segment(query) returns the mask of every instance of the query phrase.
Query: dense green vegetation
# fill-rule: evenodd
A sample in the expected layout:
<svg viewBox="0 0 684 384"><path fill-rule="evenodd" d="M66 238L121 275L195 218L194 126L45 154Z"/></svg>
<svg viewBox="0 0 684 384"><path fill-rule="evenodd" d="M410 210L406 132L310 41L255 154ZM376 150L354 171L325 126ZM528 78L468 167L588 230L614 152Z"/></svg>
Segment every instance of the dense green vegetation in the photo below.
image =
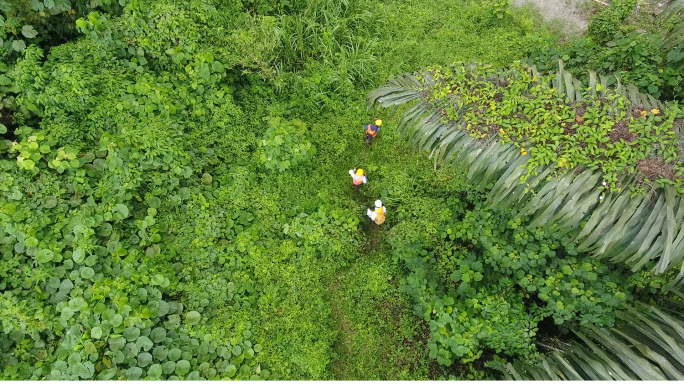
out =
<svg viewBox="0 0 684 384"><path fill-rule="evenodd" d="M489 200L499 172L479 172L467 150L456 163L432 159L394 131L410 128L400 116L413 106L368 112L365 95L395 76L429 66L450 71L473 59L504 68L555 42L553 36L526 11L511 10L507 1L355 1L303 0L286 1L150 0L108 2L32 1L25 5L0 1L2 15L0 158L0 376L4 379L393 379L482 378L498 374L509 361L529 366L545 359L548 346L579 342L575 332L618 327L628 314L625 303L637 300L663 308L682 261L672 256L660 272L651 253L639 267L600 258L572 241L606 234L605 223L586 222L581 226L597 226L596 235L537 221ZM525 77L517 83L478 86L464 99L469 106L483 104L487 112L466 115L472 126L464 136L490 140L502 129L511 133L497 165L531 152L530 172L549 164L603 168L612 191L621 188L616 177L650 152L673 164L672 177L651 178L655 190L682 182L675 136L651 134L654 130L672 131L680 112L676 105L628 118L636 143L612 151L600 146L600 127L631 100L610 91L607 98L624 103L613 109L598 98L586 107L587 135L570 137L549 120L535 130L518 121L502 123L506 109L527 108L528 119L542 121L552 102L555 114L574 121L574 109L551 88L540 85L533 99L519 100L536 79ZM665 214L659 223L682 220L684 207L654 192L638 201L646 205L653 196ZM377 115L386 122L370 148L365 149L362 126ZM378 197L389 210L383 226L372 225L364 213ZM355 195L347 170L365 168L369 182ZM546 139L564 143L565 152L541 153ZM603 192L589 187L562 192L585 197ZM462 108L437 110L438 118L461 116ZM451 86L462 92L472 85L466 75ZM651 242L653 238L628 222L624 228ZM611 204L627 204L629 200L607 197Z"/></svg>
<svg viewBox="0 0 684 384"><path fill-rule="evenodd" d="M667 11L658 19L634 20L629 17L637 2L633 0L610 1L610 6L600 10L591 21L588 33L580 38L560 44L539 45L526 61L537 66L541 72L552 72L558 69L558 59L562 59L566 65L566 69L579 78L586 81L590 71L606 74L613 74L624 83L633 84L639 87L640 91L648 93L662 100L681 100L684 96L684 44L682 40L684 36L679 29L680 18L675 11L683 9L677 1L672 2L672 10Z"/></svg>

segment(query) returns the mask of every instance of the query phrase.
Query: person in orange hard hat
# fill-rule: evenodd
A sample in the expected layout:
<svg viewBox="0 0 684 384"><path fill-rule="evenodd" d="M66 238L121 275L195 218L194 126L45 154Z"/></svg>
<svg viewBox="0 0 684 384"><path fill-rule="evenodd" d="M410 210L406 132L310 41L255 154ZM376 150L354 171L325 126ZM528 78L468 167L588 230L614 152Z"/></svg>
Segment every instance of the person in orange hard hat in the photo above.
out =
<svg viewBox="0 0 684 384"><path fill-rule="evenodd" d="M352 184L353 182L355 192L358 193L359 191L359 185L367 183L367 178L364 170L362 169L354 169L349 171L349 173L352 178Z"/></svg>

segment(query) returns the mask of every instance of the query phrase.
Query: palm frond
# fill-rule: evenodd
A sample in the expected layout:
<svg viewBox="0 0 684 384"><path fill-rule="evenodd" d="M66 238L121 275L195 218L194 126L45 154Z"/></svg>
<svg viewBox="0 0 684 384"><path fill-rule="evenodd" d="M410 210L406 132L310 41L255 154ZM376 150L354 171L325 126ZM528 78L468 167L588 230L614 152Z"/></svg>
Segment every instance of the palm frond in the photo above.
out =
<svg viewBox="0 0 684 384"><path fill-rule="evenodd" d="M577 168L565 173L558 172L553 164L539 166L530 172L525 166L529 159L513 146L496 140L482 140L470 136L463 116L471 106L463 105L457 92L442 100L430 98L430 91L437 82L430 71L424 69L416 73L399 76L368 94L367 101L372 106L392 107L409 102L415 103L402 115L396 133L406 137L414 147L429 151L435 162L465 169L467 182L482 191L489 189L487 203L492 207L515 210L517 217L530 216L529 226L551 228L567 235L567 244L574 243L581 252L589 252L596 257L624 263L635 271L652 261L656 261L653 272L659 274L681 263L684 258L684 205L674 186L669 186L631 197L629 187L609 194L602 193L602 171ZM605 101L607 93L618 93L635 106L665 110L670 105L638 91L636 87L623 83L616 76L604 76L590 73L588 86L573 78L560 61L556 76L540 77L537 83L557 90L558 96L571 103L600 95ZM505 82L505 70L488 69L489 77L480 81ZM444 115L446 106L457 111L458 118L447 119ZM625 187L636 184L637 178L627 175L622 182ZM681 127L673 127L681 143L684 143ZM529 74L539 76L536 67L528 67ZM684 267L679 276L684 278Z"/></svg>
<svg viewBox="0 0 684 384"><path fill-rule="evenodd" d="M680 19L684 18L684 0L673 0L668 6L659 16L665 19L675 18L679 18L679 22L675 24L675 27L665 36L664 43L665 48L669 49L673 49L679 46L684 47L684 23L682 23ZM681 59L677 62L673 63L678 70L684 69L684 59Z"/></svg>
<svg viewBox="0 0 684 384"><path fill-rule="evenodd" d="M670 314L645 304L638 303L636 307L627 306L627 309L618 313L619 324L609 329L600 329L592 326L585 332L575 332L581 341L573 341L568 344L561 344L551 352L542 355L537 365L528 365L522 362L493 365L505 379L531 380L684 380L684 319L678 315Z"/></svg>

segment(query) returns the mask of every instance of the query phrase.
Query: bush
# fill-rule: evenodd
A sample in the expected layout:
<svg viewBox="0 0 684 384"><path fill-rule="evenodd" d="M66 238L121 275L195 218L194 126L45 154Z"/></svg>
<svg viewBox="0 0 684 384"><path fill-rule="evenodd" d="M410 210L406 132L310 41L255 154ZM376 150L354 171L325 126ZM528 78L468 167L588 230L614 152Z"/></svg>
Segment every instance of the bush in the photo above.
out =
<svg viewBox="0 0 684 384"><path fill-rule="evenodd" d="M261 148L259 152L259 158L261 163L269 170L277 169L281 172L294 168L310 159L315 154L316 149L309 141L305 140L306 131L306 125L301 121L297 119L286 121L279 117L274 117L269 119L268 128L259 144Z"/></svg>
<svg viewBox="0 0 684 384"><path fill-rule="evenodd" d="M499 19L502 19L506 14L510 13L510 0L490 0L488 5L492 7L493 14Z"/></svg>
<svg viewBox="0 0 684 384"><path fill-rule="evenodd" d="M658 33L618 32L606 44L602 45L587 37L583 37L563 45L544 45L531 54L528 63L536 65L541 72L555 72L558 68L558 59L562 59L565 64L565 68L575 76L587 83L588 72L592 70L602 74L614 74L620 77L622 82L638 86L641 92L650 94L661 100L682 100L684 96L684 68L676 69L670 65L671 59L678 53L677 49L668 50L664 46L662 38Z"/></svg>
<svg viewBox="0 0 684 384"><path fill-rule="evenodd" d="M395 258L404 261L410 272L402 282L402 289L413 296L417 302L416 311L429 323L432 336L429 341L430 356L446 366L458 361L465 363L479 359L486 349L524 360L531 359L536 355L535 341L540 321L550 316L565 332L574 326L609 326L613 324L615 310L632 297L627 278L619 269L577 253L573 248L562 247L558 233L528 228L523 220L510 220L510 214L490 210L481 205L477 194L463 199L434 199L427 214L406 220L393 228L391 238ZM473 207L464 211L468 203ZM396 211L407 212L399 207Z"/></svg>
<svg viewBox="0 0 684 384"><path fill-rule="evenodd" d="M98 10L113 14L120 14L127 0L48 0L44 1L26 0L13 0L11 1L0 1L0 56L9 62L14 60L29 44L40 44L44 46L54 46L77 38L78 34L74 21L93 11Z"/></svg>
<svg viewBox="0 0 684 384"><path fill-rule="evenodd" d="M596 14L588 26L588 33L591 38L598 43L604 44L612 39L615 34L619 31L624 20L629 16L636 6L636 0L613 0L610 4L608 8Z"/></svg>

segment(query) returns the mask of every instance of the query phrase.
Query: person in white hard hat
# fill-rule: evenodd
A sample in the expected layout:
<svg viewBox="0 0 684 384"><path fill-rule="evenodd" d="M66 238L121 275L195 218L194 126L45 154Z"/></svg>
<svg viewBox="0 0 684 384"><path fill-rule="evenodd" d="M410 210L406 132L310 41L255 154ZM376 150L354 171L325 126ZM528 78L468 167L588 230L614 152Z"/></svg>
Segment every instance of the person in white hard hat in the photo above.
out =
<svg viewBox="0 0 684 384"><path fill-rule="evenodd" d="M381 200L376 200L375 203L375 208L374 210L368 209L367 212L368 217L372 220L378 225L379 225L383 224L385 220L386 210L386 209L382 204Z"/></svg>

